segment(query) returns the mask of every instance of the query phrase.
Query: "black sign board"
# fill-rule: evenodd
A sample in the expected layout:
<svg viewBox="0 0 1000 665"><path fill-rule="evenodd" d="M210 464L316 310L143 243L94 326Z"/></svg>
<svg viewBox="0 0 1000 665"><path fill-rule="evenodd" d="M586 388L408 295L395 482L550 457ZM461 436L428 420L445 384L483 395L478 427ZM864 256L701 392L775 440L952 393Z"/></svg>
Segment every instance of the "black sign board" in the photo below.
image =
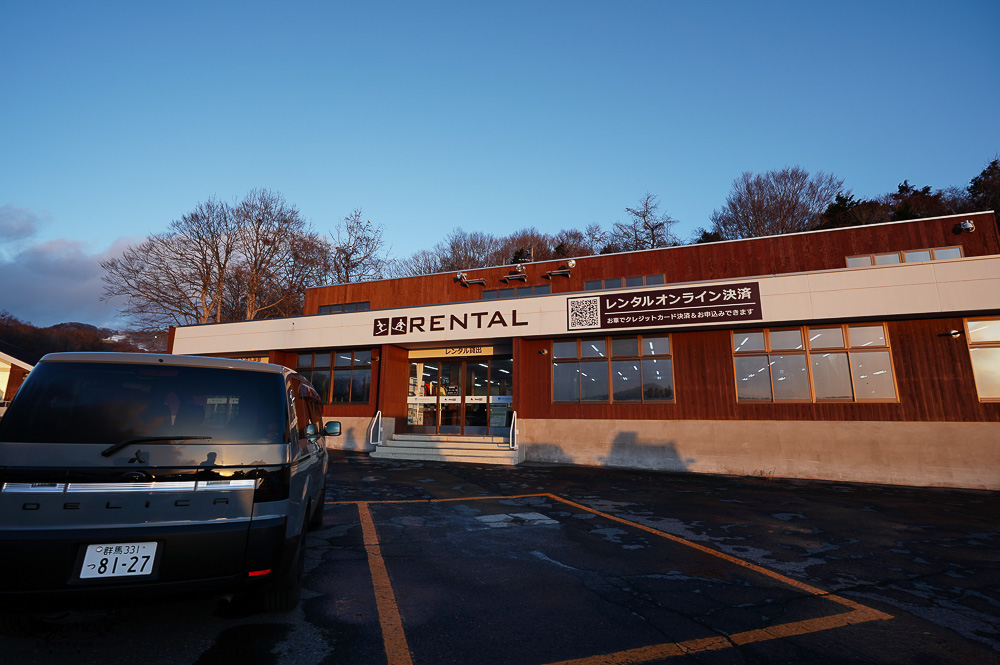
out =
<svg viewBox="0 0 1000 665"><path fill-rule="evenodd" d="M569 298L567 302L568 327L570 331L660 326L671 326L756 320L763 319L758 282L749 282L706 286L693 286L647 290L638 292L606 292L599 294Z"/></svg>

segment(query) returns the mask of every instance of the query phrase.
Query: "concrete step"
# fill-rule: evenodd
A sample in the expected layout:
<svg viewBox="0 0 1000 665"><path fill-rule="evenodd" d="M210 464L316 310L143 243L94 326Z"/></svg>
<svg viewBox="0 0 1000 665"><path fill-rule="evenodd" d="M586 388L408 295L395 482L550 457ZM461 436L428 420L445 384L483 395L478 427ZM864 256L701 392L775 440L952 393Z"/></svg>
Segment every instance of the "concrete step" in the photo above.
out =
<svg viewBox="0 0 1000 665"><path fill-rule="evenodd" d="M377 459L393 459L483 463L505 465L516 465L524 460L523 449L511 450L505 437L482 437L442 436L411 434L394 434L384 443L376 447L371 456Z"/></svg>
<svg viewBox="0 0 1000 665"><path fill-rule="evenodd" d="M388 446L396 448L420 448L462 450L509 450L509 445L507 441L487 442L464 440L447 440L443 441L404 439L392 437L380 446Z"/></svg>
<svg viewBox="0 0 1000 665"><path fill-rule="evenodd" d="M427 461L438 461L454 463L465 463L515 466L523 461L515 450L506 455L497 454L491 455L473 455L456 451L448 451L424 449L423 450L393 449L380 446L371 453L371 457L377 459Z"/></svg>
<svg viewBox="0 0 1000 665"><path fill-rule="evenodd" d="M394 441L418 441L440 443L448 442L461 443L494 443L507 445L508 441L507 437L499 436L478 436L444 435L420 434L402 433L404 434L391 434L390 439Z"/></svg>

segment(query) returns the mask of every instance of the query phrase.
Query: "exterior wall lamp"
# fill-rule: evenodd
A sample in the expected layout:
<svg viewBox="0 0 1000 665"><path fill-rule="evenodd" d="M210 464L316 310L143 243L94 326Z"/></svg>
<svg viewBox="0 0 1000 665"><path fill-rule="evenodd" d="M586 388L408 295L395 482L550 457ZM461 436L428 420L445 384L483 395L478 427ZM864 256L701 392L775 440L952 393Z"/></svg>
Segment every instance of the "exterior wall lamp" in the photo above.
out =
<svg viewBox="0 0 1000 665"><path fill-rule="evenodd" d="M517 264L515 267L515 272L511 273L504 277L499 278L501 282L508 283L512 280L519 280L525 282L527 281L527 277L525 273L525 267L521 264Z"/></svg>
<svg viewBox="0 0 1000 665"><path fill-rule="evenodd" d="M477 284L485 287L486 281L484 278L480 278L469 280L466 274L462 272L458 272L453 280L459 283L463 286L467 288L472 284Z"/></svg>
<svg viewBox="0 0 1000 665"><path fill-rule="evenodd" d="M554 276L563 276L569 278L571 274L571 269L576 266L576 262L573 258L566 262L566 267L555 270L549 271L542 275L543 278L550 279Z"/></svg>
<svg viewBox="0 0 1000 665"><path fill-rule="evenodd" d="M964 220L956 225L954 229L954 234L959 235L964 232L971 233L975 231L975 225L973 221L969 220Z"/></svg>

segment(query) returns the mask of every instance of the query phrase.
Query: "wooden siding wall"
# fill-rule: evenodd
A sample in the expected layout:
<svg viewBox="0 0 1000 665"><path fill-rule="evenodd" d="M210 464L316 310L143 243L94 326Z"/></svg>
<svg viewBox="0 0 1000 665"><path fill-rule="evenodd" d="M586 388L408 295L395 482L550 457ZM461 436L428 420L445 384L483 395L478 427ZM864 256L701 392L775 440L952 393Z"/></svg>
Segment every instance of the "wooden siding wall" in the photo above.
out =
<svg viewBox="0 0 1000 665"><path fill-rule="evenodd" d="M379 378L381 387L379 392L380 406L384 417L396 419L397 428L401 429L406 422L409 373L408 350L397 346L385 345L381 348L381 356ZM374 408L370 414L374 416ZM375 394L373 386L373 399Z"/></svg>
<svg viewBox="0 0 1000 665"><path fill-rule="evenodd" d="M553 293L582 291L586 280L664 273L666 284L845 268L847 256L960 245L965 256L1000 255L997 224L993 213L978 213L958 217L937 218L738 241L703 244L629 253L578 258L570 277L556 276L546 280L545 272L565 267L564 260L525 264L526 281L499 282L500 278L514 273L510 266L466 271L469 279L485 278L486 285L461 286L452 273L322 287L306 290L304 310L305 314L316 314L320 305L369 302L372 309L380 309L479 300L483 290L523 286L550 285ZM964 219L974 220L977 230L972 233L955 233L956 225Z"/></svg>
<svg viewBox="0 0 1000 665"><path fill-rule="evenodd" d="M4 400L12 400L24 382L29 372L23 368L16 365L11 365L8 377L8 381L4 396Z"/></svg>
<svg viewBox="0 0 1000 665"><path fill-rule="evenodd" d="M516 364L517 380L516 406L520 418L540 419L734 420L879 421L939 422L943 421L1000 422L1000 403L981 403L976 393L966 337L952 338L947 333L953 329L964 330L962 318L942 318L933 320L888 321L887 326L899 396L899 403L793 403L737 404L730 330L677 332L672 334L675 402L671 404L552 404L552 389L550 340L523 340L516 347L523 359Z"/></svg>

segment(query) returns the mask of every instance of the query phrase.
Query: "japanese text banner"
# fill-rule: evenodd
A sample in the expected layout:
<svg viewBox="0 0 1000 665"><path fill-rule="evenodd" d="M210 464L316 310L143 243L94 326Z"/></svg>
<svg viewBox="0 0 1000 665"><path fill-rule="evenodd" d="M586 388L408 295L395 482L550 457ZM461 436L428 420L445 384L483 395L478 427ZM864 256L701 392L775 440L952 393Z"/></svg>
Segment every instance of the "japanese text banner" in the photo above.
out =
<svg viewBox="0 0 1000 665"><path fill-rule="evenodd" d="M758 282L660 289L623 293L617 292L569 298L567 302L568 330L605 329L657 326L669 326L754 320L762 320L762 314Z"/></svg>

